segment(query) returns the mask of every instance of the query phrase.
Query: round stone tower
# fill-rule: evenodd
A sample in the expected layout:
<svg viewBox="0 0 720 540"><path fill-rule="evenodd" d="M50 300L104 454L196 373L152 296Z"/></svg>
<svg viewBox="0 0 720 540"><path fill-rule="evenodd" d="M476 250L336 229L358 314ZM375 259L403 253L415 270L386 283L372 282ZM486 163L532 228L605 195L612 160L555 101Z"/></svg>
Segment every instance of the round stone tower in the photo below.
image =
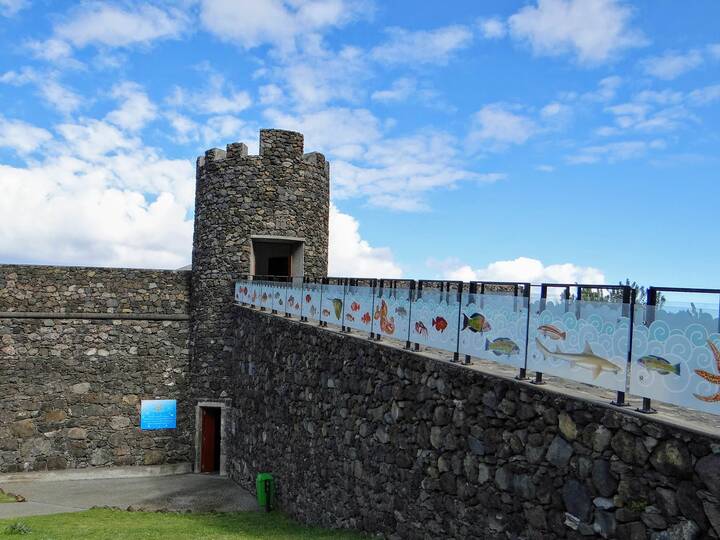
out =
<svg viewBox="0 0 720 540"><path fill-rule="evenodd" d="M197 160L194 234L192 268L191 323L191 371L193 395L199 401L224 399L230 356L231 317L235 280L248 274L264 275L325 276L327 271L329 203L329 164L321 153L303 154L303 135L295 132L270 129L260 130L259 156L249 155L245 143L229 144L226 150L212 149Z"/></svg>

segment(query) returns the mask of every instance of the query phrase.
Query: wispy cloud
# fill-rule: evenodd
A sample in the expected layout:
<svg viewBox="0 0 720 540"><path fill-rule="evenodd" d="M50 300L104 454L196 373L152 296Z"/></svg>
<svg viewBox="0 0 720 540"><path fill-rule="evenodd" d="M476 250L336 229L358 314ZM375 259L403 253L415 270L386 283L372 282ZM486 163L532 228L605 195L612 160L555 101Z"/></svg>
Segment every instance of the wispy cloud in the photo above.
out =
<svg viewBox="0 0 720 540"><path fill-rule="evenodd" d="M388 41L373 48L370 52L372 58L380 62L391 64L407 64L411 65L434 64L445 64L450 61L454 53L467 47L471 44L473 37L472 31L468 27L460 25L453 25L430 30L422 30L412 31L401 28L390 28L386 31L389 37Z"/></svg>
<svg viewBox="0 0 720 540"><path fill-rule="evenodd" d="M633 14L632 8L615 0L537 0L537 4L524 7L508 19L511 37L528 43L535 54L555 56L565 54L573 54L580 64L598 64L609 60L625 49L646 45L647 41L641 33L630 25Z"/></svg>

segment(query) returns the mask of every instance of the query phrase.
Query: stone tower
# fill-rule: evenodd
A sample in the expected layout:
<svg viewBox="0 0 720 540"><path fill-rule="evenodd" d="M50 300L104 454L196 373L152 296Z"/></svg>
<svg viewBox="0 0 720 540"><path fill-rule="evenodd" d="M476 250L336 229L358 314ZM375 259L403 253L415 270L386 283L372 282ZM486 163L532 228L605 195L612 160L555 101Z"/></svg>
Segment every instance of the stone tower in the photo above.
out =
<svg viewBox="0 0 720 540"><path fill-rule="evenodd" d="M193 399L199 401L216 400L226 398L226 382L230 364L231 318L235 280L248 274L264 275L325 276L327 271L329 203L329 164L321 153L303 154L303 135L295 132L270 129L260 130L259 155L249 155L246 144L234 143L227 146L227 150L211 149L197 160L194 234L192 268L191 321L191 373Z"/></svg>

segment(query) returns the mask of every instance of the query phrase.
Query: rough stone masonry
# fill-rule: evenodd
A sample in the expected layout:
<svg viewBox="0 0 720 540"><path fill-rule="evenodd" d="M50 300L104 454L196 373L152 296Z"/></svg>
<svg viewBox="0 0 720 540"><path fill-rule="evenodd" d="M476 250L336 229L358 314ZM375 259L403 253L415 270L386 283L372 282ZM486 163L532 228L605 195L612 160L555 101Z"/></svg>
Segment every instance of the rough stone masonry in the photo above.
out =
<svg viewBox="0 0 720 540"><path fill-rule="evenodd" d="M103 466L151 465L191 462L191 432L188 369L189 356L188 341L189 272L142 270L6 265L0 267L0 472L40 471ZM139 431L139 400L156 398L178 399L178 430Z"/></svg>
<svg viewBox="0 0 720 540"><path fill-rule="evenodd" d="M430 539L529 538L679 539L720 538L720 440L605 404L561 394L515 380L487 374L363 338L267 314L245 307L235 308L235 353L232 397L234 414L229 459L230 476L251 489L256 472L272 470L279 483L279 494L283 509L302 521L333 527L357 528L392 538Z"/></svg>

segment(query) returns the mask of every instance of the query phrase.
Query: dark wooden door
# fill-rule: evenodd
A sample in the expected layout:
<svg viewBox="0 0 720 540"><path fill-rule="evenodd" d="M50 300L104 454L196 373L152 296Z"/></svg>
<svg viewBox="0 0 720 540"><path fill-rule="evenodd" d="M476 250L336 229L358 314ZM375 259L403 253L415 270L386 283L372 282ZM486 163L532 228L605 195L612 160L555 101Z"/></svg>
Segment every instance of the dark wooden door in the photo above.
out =
<svg viewBox="0 0 720 540"><path fill-rule="evenodd" d="M202 408L202 431L201 454L201 471L202 473L219 471L220 437L220 418L219 409Z"/></svg>
<svg viewBox="0 0 720 540"><path fill-rule="evenodd" d="M270 257L268 260L268 274L272 276L291 276L291 256L285 257Z"/></svg>

